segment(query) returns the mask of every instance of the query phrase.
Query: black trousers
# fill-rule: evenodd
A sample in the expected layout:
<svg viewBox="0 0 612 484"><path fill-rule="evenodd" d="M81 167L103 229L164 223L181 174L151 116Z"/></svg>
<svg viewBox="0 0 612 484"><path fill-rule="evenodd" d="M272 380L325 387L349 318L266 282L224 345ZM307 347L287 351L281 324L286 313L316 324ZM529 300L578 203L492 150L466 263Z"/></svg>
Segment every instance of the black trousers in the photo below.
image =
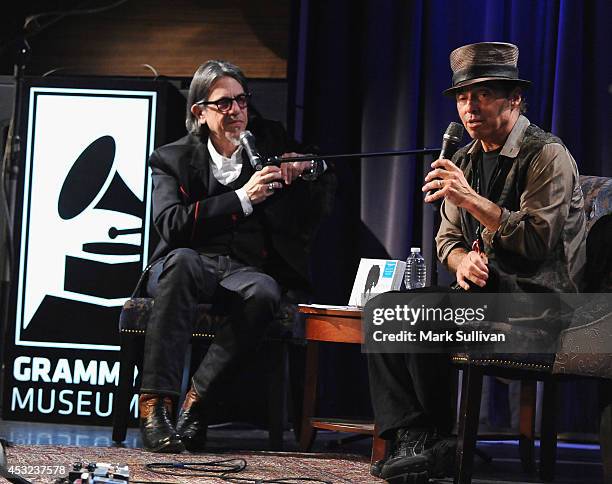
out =
<svg viewBox="0 0 612 484"><path fill-rule="evenodd" d="M368 364L371 398L380 438L392 439L395 431L400 428L409 428L415 430L436 430L443 434L448 434L452 429L453 418L451 396L451 367L448 354L403 354L382 353L378 354L368 354Z"/></svg>
<svg viewBox="0 0 612 484"><path fill-rule="evenodd" d="M214 340L192 379L195 390L202 398L209 398L216 384L240 355L257 344L280 304L281 289L274 279L257 268L245 265L227 256L206 256L186 247L173 251L151 267L147 287L148 293L155 301L148 325L145 340L145 350L141 393L151 393L174 396L179 396L185 356L194 325L198 303L210 303L221 306L229 312L229 321L217 329Z"/></svg>
<svg viewBox="0 0 612 484"><path fill-rule="evenodd" d="M420 431L429 430L436 430L443 434L451 433L453 423L452 386L452 369L448 353L442 350L438 353L367 353L371 399L380 438L389 440L393 438L396 430L402 428L407 428ZM416 291L446 293L450 292L448 288L426 288Z"/></svg>

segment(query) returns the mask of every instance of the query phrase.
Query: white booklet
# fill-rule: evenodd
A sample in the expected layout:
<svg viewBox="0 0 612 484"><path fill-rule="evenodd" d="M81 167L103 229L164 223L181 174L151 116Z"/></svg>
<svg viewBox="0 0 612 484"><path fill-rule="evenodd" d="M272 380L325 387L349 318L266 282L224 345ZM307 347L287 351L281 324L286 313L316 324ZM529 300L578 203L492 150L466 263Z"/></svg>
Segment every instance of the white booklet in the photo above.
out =
<svg viewBox="0 0 612 484"><path fill-rule="evenodd" d="M363 307L370 298L378 294L400 289L404 275L406 262L397 260L367 259L362 258L356 275L349 302L349 306L354 306Z"/></svg>

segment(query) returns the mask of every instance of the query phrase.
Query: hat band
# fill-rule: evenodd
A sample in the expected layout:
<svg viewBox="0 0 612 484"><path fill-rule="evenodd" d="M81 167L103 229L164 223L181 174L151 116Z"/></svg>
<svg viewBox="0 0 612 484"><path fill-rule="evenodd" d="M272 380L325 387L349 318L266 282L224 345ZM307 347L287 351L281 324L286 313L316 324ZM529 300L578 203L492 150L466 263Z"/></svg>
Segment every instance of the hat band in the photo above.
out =
<svg viewBox="0 0 612 484"><path fill-rule="evenodd" d="M486 64L488 65L473 65L464 69L459 70L454 73L452 78L453 86L465 81L485 77L497 77L511 80L518 79L518 68L512 66L504 65Z"/></svg>

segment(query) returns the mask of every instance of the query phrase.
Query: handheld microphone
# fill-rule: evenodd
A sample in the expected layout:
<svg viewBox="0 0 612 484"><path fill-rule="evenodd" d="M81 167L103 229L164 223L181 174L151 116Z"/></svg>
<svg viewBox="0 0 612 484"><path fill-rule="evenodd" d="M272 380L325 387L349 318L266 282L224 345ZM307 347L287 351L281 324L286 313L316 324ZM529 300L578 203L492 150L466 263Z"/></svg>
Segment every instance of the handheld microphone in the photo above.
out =
<svg viewBox="0 0 612 484"><path fill-rule="evenodd" d="M462 124L455 122L451 122L448 126L443 136L442 147L438 159L451 159L459 147L464 133L464 128ZM428 196L434 195L435 191L429 191Z"/></svg>
<svg viewBox="0 0 612 484"><path fill-rule="evenodd" d="M249 130L245 130L239 134L239 141L245 150L250 162L252 166L256 171L260 171L263 167L265 163L260 154L259 154L255 145L255 137Z"/></svg>
<svg viewBox="0 0 612 484"><path fill-rule="evenodd" d="M438 159L444 159L442 158L450 159L454 155L458 148L463 136L464 132L464 127L462 124L455 122L451 122L447 128L443 136L442 148Z"/></svg>

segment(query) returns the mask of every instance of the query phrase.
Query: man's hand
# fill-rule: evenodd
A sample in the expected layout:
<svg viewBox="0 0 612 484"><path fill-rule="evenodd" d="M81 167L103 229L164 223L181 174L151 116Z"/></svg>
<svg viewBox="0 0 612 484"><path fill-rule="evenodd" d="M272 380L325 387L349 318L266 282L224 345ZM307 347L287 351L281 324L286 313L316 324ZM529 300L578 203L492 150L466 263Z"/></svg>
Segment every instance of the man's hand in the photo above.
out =
<svg viewBox="0 0 612 484"><path fill-rule="evenodd" d="M276 166L270 165L265 167L260 171L256 171L249 180L243 187L252 204L254 205L262 202L270 196L274 194L275 189L282 189L283 185L278 181L282 179L281 169Z"/></svg>
<svg viewBox="0 0 612 484"><path fill-rule="evenodd" d="M434 169L429 172L425 178L426 183L422 188L422 192L435 192L426 196L424 200L428 203L445 198L458 207L466 208L467 203L479 197L466 180L462 170L451 161L447 159L439 159L430 164Z"/></svg>
<svg viewBox="0 0 612 484"><path fill-rule="evenodd" d="M425 178L425 184L422 188L422 192L435 192L426 196L424 200L429 203L444 198L456 206L468 211L483 225L490 231L494 232L500 227L502 212L501 207L480 195L469 185L461 169L448 159L438 159L431 164L433 170L429 172Z"/></svg>
<svg viewBox="0 0 612 484"><path fill-rule="evenodd" d="M470 288L468 280L481 287L485 286L489 275L488 262L487 256L483 253L479 253L475 251L469 251L463 258L457 267L456 274L457 282L463 289L468 290Z"/></svg>
<svg viewBox="0 0 612 484"><path fill-rule="evenodd" d="M284 180L285 184L289 185L302 174L303 171L311 167L311 161L304 161L302 162L295 162L281 163L281 167L282 179ZM300 156L305 156L294 152L289 153L284 153L281 158L295 157Z"/></svg>

